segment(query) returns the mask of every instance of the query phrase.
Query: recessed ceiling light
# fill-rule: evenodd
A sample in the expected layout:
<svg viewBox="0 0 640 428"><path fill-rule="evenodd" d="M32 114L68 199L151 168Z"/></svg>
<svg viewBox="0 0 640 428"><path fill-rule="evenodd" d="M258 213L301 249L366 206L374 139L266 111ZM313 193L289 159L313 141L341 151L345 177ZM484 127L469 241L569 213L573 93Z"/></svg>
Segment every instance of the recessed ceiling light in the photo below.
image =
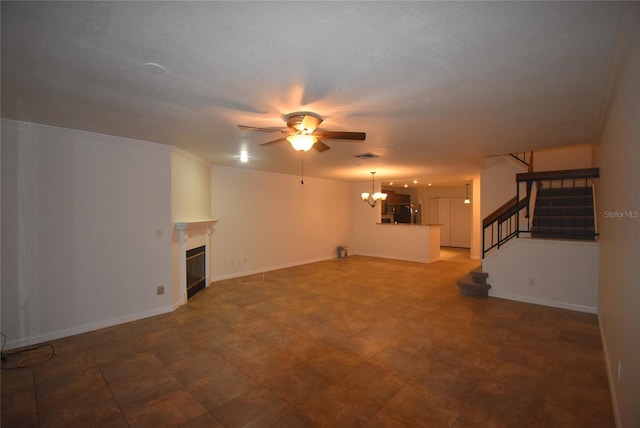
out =
<svg viewBox="0 0 640 428"><path fill-rule="evenodd" d="M389 182L389 184L391 187L394 183L395 182Z"/></svg>
<svg viewBox="0 0 640 428"><path fill-rule="evenodd" d="M418 182L418 180L414 179L413 182L415 184L419 183Z"/></svg>
<svg viewBox="0 0 640 428"><path fill-rule="evenodd" d="M408 184L404 184L404 187L407 188L408 188Z"/></svg>
<svg viewBox="0 0 640 428"><path fill-rule="evenodd" d="M249 159L248 158L248 154L247 150L242 150L240 154L240 158L241 162L246 163L247 163Z"/></svg>
<svg viewBox="0 0 640 428"><path fill-rule="evenodd" d="M428 183L428 186L432 186L432 183Z"/></svg>
<svg viewBox="0 0 640 428"><path fill-rule="evenodd" d="M148 62L143 65L144 70L150 73L151 74L157 75L161 75L165 73L166 69L161 65L156 63Z"/></svg>

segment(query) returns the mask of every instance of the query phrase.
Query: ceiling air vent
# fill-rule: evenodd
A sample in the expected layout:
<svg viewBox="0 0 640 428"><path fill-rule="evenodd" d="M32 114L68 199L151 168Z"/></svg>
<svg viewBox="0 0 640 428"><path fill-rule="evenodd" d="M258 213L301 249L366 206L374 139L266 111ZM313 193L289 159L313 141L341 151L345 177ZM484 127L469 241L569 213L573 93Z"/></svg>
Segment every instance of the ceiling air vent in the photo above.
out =
<svg viewBox="0 0 640 428"><path fill-rule="evenodd" d="M380 156L372 153L362 153L364 154L359 154L354 157L361 159L365 159L376 158Z"/></svg>

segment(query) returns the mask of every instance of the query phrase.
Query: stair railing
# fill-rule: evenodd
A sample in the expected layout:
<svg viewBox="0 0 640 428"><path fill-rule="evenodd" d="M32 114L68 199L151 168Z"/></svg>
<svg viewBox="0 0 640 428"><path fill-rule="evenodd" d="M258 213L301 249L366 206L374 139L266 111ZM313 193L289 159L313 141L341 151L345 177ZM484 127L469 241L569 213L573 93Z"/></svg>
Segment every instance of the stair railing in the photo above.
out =
<svg viewBox="0 0 640 428"><path fill-rule="evenodd" d="M575 188L582 184L586 187L593 187L593 179L599 177L599 168L594 168L568 170L535 172L516 174L516 196L497 209L483 220L483 259L489 251L499 248L513 238L519 237L521 233L530 233L532 227L531 220L535 203L531 201L531 196L536 194L541 187ZM525 195L521 198L521 191ZM520 190L523 184L524 191Z"/></svg>
<svg viewBox="0 0 640 428"><path fill-rule="evenodd" d="M483 221L483 258L491 250L495 248L499 248L511 239L518 236L519 231L520 217L525 210L525 215L529 205L529 195L519 200L519 195L511 199L488 216Z"/></svg>
<svg viewBox="0 0 640 428"><path fill-rule="evenodd" d="M532 172L533 170L533 151L529 151L531 152L522 152L510 153L509 156L518 161L522 164L528 168L528 172Z"/></svg>

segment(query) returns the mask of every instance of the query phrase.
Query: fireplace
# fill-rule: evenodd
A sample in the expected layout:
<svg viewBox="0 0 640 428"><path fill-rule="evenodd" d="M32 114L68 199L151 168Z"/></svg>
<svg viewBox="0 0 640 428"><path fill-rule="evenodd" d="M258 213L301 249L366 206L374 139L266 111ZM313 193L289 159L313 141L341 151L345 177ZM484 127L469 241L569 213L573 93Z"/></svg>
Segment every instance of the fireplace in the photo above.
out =
<svg viewBox="0 0 640 428"><path fill-rule="evenodd" d="M213 226L219 221L216 219L207 219L209 220L188 221L175 223L175 228L178 233L178 247L175 252L178 271L176 278L179 282L177 286L180 293L180 304L186 304L188 299L194 295L199 291L207 287L211 280L211 272L210 259L213 252L211 242L211 236L213 232Z"/></svg>
<svg viewBox="0 0 640 428"><path fill-rule="evenodd" d="M186 278L187 298L190 298L206 286L206 246L202 246L186 251Z"/></svg>

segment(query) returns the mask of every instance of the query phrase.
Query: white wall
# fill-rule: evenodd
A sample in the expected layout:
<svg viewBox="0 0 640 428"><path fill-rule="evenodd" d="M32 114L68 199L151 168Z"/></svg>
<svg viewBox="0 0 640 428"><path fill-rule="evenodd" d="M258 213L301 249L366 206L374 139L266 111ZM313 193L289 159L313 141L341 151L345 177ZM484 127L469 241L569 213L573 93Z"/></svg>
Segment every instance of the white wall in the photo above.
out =
<svg viewBox="0 0 640 428"><path fill-rule="evenodd" d="M630 41L626 60L622 61L610 108L598 150L600 173L597 196L597 208L601 247L600 270L600 300L599 315L609 376L614 399L614 407L619 427L640 427L640 336L639 332L640 322L640 102L640 15L639 4L629 5L631 11L626 17L635 20L632 31L623 35ZM616 376L620 360L620 379Z"/></svg>
<svg viewBox="0 0 640 428"><path fill-rule="evenodd" d="M516 183L515 178L518 173L526 172L526 168L504 157L487 158L487 167L481 170L480 181L480 191L482 200L481 209L481 216L483 219L516 195Z"/></svg>
<svg viewBox="0 0 640 428"><path fill-rule="evenodd" d="M483 261L483 271L489 274L487 281L491 285L490 296L586 312L596 313L598 305L598 290L599 272L598 268L599 246L593 242L544 240L540 239L513 239L499 251L489 255Z"/></svg>
<svg viewBox="0 0 640 428"><path fill-rule="evenodd" d="M348 183L305 177L304 186L294 176L219 166L211 168L212 216L219 220L212 237L213 249L213 275L216 280L334 258L337 256L337 246L351 244L352 185Z"/></svg>
<svg viewBox="0 0 640 428"><path fill-rule="evenodd" d="M181 149L173 148L171 159L171 198L172 220L173 226L177 222L197 221L211 219L211 164ZM184 292L181 288L181 282L179 277L181 270L179 264L184 261L179 254L180 250L179 233L174 227L172 234L172 277L171 298L174 305L178 305ZM206 244L205 230L190 231L185 246L185 250ZM210 250L207 255L209 266L212 266L213 258Z"/></svg>
<svg viewBox="0 0 640 428"><path fill-rule="evenodd" d="M2 332L7 335L9 347L44 341L152 315L171 310L170 296L156 296L156 286L169 284L171 280L171 262L170 147L72 130L2 120Z"/></svg>
<svg viewBox="0 0 640 428"><path fill-rule="evenodd" d="M401 224L375 224L366 228L369 233L360 235L356 239L357 244L351 253L360 255L408 261L423 263L430 263L440 260L440 226Z"/></svg>

